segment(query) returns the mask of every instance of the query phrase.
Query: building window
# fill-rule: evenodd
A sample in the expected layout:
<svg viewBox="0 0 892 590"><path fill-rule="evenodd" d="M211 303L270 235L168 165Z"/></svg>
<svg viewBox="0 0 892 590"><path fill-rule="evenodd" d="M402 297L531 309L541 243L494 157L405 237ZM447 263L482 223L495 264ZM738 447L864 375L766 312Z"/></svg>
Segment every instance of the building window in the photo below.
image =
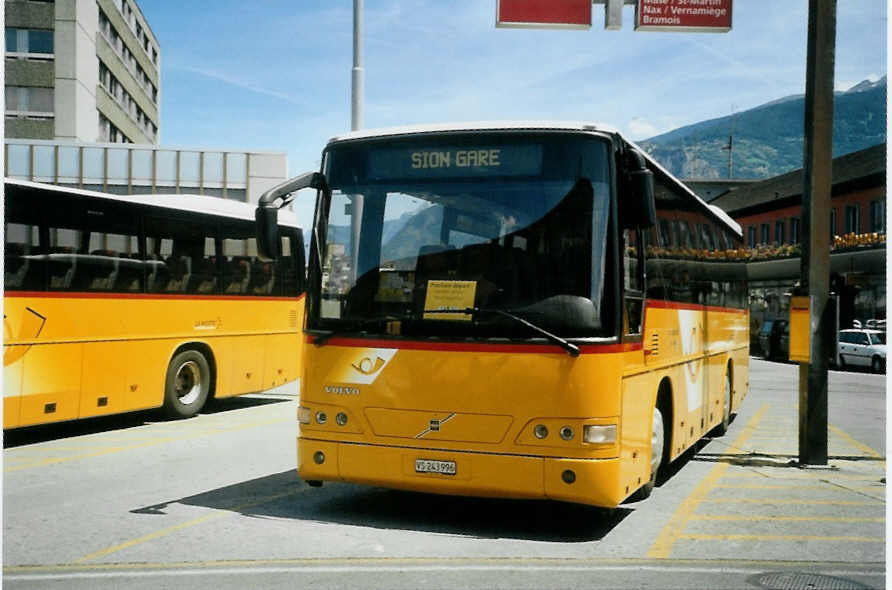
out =
<svg viewBox="0 0 892 590"><path fill-rule="evenodd" d="M870 202L870 232L885 233L886 226L885 213L885 200L876 200Z"/></svg>
<svg viewBox="0 0 892 590"><path fill-rule="evenodd" d="M790 219L790 242L793 244L798 244L801 238L800 233L800 220L797 216Z"/></svg>
<svg viewBox="0 0 892 590"><path fill-rule="evenodd" d="M832 243L837 233L836 211L835 207L830 210L830 239Z"/></svg>
<svg viewBox="0 0 892 590"><path fill-rule="evenodd" d="M774 238L774 243L777 245L783 245L785 242L785 228L786 224L785 220L781 219L776 221L775 225Z"/></svg>
<svg viewBox="0 0 892 590"><path fill-rule="evenodd" d="M54 34L52 30L23 29L19 28L5 27L6 49L6 53L31 54L35 54L43 56L49 56L54 54Z"/></svg>
<svg viewBox="0 0 892 590"><path fill-rule="evenodd" d="M768 244L770 240L770 227L768 223L762 223L761 226L760 244Z"/></svg>
<svg viewBox="0 0 892 590"><path fill-rule="evenodd" d="M114 124L101 113L99 113L99 142L116 143L132 143Z"/></svg>
<svg viewBox="0 0 892 590"><path fill-rule="evenodd" d="M848 234L852 233L856 234L860 232L859 206L856 204L854 205L847 205L845 209L845 233Z"/></svg>
<svg viewBox="0 0 892 590"><path fill-rule="evenodd" d="M6 115L21 115L45 117L51 117L54 113L54 88L33 87L5 86Z"/></svg>
<svg viewBox="0 0 892 590"><path fill-rule="evenodd" d="M749 247L754 248L756 245L756 229L755 225L749 225L747 233L747 242Z"/></svg>

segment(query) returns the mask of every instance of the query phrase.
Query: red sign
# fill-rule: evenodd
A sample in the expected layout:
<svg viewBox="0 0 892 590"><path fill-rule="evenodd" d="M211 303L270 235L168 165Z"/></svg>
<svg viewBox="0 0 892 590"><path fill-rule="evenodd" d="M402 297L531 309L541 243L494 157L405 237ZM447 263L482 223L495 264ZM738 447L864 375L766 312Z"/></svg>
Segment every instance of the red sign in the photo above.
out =
<svg viewBox="0 0 892 590"><path fill-rule="evenodd" d="M592 23L592 0L497 0L496 27L561 28L590 28Z"/></svg>
<svg viewBox="0 0 892 590"><path fill-rule="evenodd" d="M636 30L649 31L714 32L726 32L732 29L732 0L638 0L636 11Z"/></svg>

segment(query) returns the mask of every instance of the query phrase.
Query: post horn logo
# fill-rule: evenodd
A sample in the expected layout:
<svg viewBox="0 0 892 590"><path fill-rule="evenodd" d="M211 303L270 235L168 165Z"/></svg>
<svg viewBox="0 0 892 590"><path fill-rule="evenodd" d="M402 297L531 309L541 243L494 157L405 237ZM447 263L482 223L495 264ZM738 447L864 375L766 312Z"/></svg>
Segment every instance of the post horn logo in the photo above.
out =
<svg viewBox="0 0 892 590"><path fill-rule="evenodd" d="M379 371L385 365L386 361L380 357L376 357L375 361L368 357L365 357L357 363L350 365L359 372L365 375L373 375Z"/></svg>

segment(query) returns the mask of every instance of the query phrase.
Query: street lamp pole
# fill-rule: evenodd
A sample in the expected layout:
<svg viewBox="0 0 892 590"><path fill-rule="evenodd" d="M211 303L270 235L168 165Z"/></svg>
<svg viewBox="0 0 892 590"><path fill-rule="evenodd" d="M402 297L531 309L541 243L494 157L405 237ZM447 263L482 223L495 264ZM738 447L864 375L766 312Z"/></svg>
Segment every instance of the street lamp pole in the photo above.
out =
<svg viewBox="0 0 892 590"><path fill-rule="evenodd" d="M353 0L353 57L352 80L351 113L351 130L358 130L362 128L363 122L363 93L364 73L362 65L362 44L363 12L363 0Z"/></svg>

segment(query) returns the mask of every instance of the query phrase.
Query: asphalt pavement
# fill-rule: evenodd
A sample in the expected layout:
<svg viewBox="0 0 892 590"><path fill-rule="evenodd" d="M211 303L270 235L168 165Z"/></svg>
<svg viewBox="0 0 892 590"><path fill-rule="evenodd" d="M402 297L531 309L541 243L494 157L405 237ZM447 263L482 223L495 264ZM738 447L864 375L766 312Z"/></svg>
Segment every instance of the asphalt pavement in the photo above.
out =
<svg viewBox="0 0 892 590"><path fill-rule="evenodd" d="M613 512L557 503L432 496L338 483L311 489L296 476L294 442L298 388L293 384L261 395L225 400L191 421L159 421L147 413L8 433L4 440L4 499L3 585L9 588L330 588L886 588L885 479L886 377L864 373L830 372L828 465L804 467L798 464L797 366L751 359L750 392L724 437L707 439L673 465L672 473L646 501L625 504Z"/></svg>

